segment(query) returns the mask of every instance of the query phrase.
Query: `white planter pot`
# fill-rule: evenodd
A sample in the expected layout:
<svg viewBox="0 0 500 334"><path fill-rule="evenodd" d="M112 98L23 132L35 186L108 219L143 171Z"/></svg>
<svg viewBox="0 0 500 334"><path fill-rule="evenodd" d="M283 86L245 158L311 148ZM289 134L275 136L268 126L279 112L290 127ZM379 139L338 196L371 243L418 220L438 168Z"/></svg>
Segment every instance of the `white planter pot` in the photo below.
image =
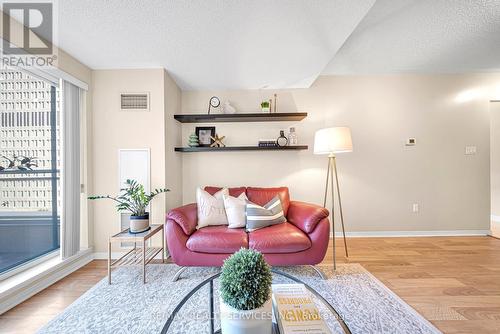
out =
<svg viewBox="0 0 500 334"><path fill-rule="evenodd" d="M271 298L261 307L257 309L240 311L224 303L221 297L219 298L220 302L221 320L221 330L222 334L272 334L272 302Z"/></svg>
<svg viewBox="0 0 500 334"><path fill-rule="evenodd" d="M268 113L269 111L270 113L270 107L261 107L262 112Z"/></svg>
<svg viewBox="0 0 500 334"><path fill-rule="evenodd" d="M145 231L150 228L149 227L149 214L147 213L143 216L130 216L130 221L129 219L130 225L130 233L139 233Z"/></svg>

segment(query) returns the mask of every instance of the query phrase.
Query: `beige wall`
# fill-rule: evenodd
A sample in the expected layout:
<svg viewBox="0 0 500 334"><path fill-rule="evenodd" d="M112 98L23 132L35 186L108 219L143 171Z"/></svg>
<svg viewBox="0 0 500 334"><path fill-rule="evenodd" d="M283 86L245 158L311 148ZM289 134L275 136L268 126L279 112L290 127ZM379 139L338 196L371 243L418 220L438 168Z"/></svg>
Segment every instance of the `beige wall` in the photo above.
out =
<svg viewBox="0 0 500 334"><path fill-rule="evenodd" d="M119 149L149 148L151 161L150 180L152 188L165 186L165 154L164 143L165 139L164 120L165 115L164 98L164 71L160 69L148 69L146 70L101 70L93 71L92 85L93 103L93 121L92 136L95 144L93 148L93 193L98 194L116 194L119 188L118 163L118 153ZM120 230L119 217L113 203L109 201L97 201L91 204L94 208L93 220L94 228L94 251L101 252L107 250L107 238ZM125 92L150 92L150 111L142 112L121 112L119 94ZM163 223L165 211L165 200L160 196L153 200L151 213L152 223Z"/></svg>
<svg viewBox="0 0 500 334"><path fill-rule="evenodd" d="M171 191L166 196L166 209L169 210L181 205L183 192L182 185L182 158L181 154L174 151L174 148L181 145L181 133L182 129L180 123L173 120L173 115L179 113L181 109L181 91L174 81L165 70L164 73L164 78L165 118L165 157L166 161L165 176L166 184Z"/></svg>
<svg viewBox="0 0 500 334"><path fill-rule="evenodd" d="M92 138L95 144L92 151L93 161L93 194L116 194L118 190L119 175L118 156L119 149L149 148L151 161L150 172L151 188L169 187L172 191L166 195L160 195L152 201L151 222L158 225L164 222L165 213L170 209L180 205L182 198L182 161L180 155L174 152L174 147L180 144L181 132L180 124L173 121L173 115L180 112L181 91L164 69L136 70L96 70L92 72L93 116ZM90 206L94 208L93 218L94 230L94 251L103 252L107 250L107 240L109 236L119 231L119 216L112 202L106 201L96 201ZM150 112L123 112L119 110L119 94L125 92L150 92ZM158 244L160 240L158 235L154 242Z"/></svg>
<svg viewBox="0 0 500 334"><path fill-rule="evenodd" d="M488 230L490 212L489 183L489 99L493 91L500 86L500 75L396 75L392 76L368 76L320 77L310 89L277 91L279 112L305 111L310 114L304 121L295 123L215 123L218 133L226 136L227 145L254 144L260 138L276 138L280 130L292 125L298 126L299 143L309 145L308 151L191 153L183 155L183 202L193 202L196 186L209 184L233 186L289 186L292 198L320 204L323 196L325 172L327 161L325 157L313 155L312 149L314 132L319 128L334 126L351 126L354 145L354 153L338 155L338 163L347 231L429 231ZM269 98L275 91L206 91L182 92L182 113L205 113L209 97L216 95L223 101L230 100L240 113L256 111L261 100ZM182 134L183 145L187 144L188 135L194 131L195 124L184 124ZM465 145L477 145L477 155L464 155ZM407 137L417 137L416 147L405 147ZM419 213L412 213L412 203L419 203Z"/></svg>

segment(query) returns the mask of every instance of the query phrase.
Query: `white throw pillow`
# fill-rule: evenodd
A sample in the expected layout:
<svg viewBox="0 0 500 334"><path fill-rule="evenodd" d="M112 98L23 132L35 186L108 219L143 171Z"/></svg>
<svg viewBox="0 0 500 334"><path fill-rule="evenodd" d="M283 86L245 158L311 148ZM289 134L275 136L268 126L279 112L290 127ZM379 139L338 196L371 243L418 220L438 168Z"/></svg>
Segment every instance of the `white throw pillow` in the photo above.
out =
<svg viewBox="0 0 500 334"><path fill-rule="evenodd" d="M229 195L229 192L227 188L224 188L220 190L212 196L211 194L200 188L198 188L196 193L197 203L198 223L196 228L199 229L207 226L214 225L227 225L228 223L224 205L223 195Z"/></svg>
<svg viewBox="0 0 500 334"><path fill-rule="evenodd" d="M229 228L242 228L246 226L246 207L247 197L245 193L241 193L238 197L234 197L229 195L223 195L225 209L229 226Z"/></svg>

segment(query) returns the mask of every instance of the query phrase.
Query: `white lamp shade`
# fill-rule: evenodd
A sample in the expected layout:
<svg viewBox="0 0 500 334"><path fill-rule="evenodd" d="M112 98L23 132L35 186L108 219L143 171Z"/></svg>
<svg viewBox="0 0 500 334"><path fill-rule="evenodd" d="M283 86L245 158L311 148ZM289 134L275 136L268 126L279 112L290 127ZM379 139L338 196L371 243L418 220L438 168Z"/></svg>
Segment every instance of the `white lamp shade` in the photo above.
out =
<svg viewBox="0 0 500 334"><path fill-rule="evenodd" d="M334 127L330 128L327 128L316 131L315 135L314 146L314 154L331 154L347 152L352 152L353 149L350 129L347 127Z"/></svg>

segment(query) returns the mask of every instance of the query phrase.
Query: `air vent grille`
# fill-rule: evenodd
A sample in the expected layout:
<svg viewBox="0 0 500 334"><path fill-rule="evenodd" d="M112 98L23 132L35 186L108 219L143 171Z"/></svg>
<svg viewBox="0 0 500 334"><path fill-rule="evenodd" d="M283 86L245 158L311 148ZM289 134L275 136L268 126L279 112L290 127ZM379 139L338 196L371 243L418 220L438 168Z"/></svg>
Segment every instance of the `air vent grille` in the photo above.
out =
<svg viewBox="0 0 500 334"><path fill-rule="evenodd" d="M140 110L142 111L149 110L149 93L122 93L120 96L120 102L121 110L130 111L136 111Z"/></svg>

